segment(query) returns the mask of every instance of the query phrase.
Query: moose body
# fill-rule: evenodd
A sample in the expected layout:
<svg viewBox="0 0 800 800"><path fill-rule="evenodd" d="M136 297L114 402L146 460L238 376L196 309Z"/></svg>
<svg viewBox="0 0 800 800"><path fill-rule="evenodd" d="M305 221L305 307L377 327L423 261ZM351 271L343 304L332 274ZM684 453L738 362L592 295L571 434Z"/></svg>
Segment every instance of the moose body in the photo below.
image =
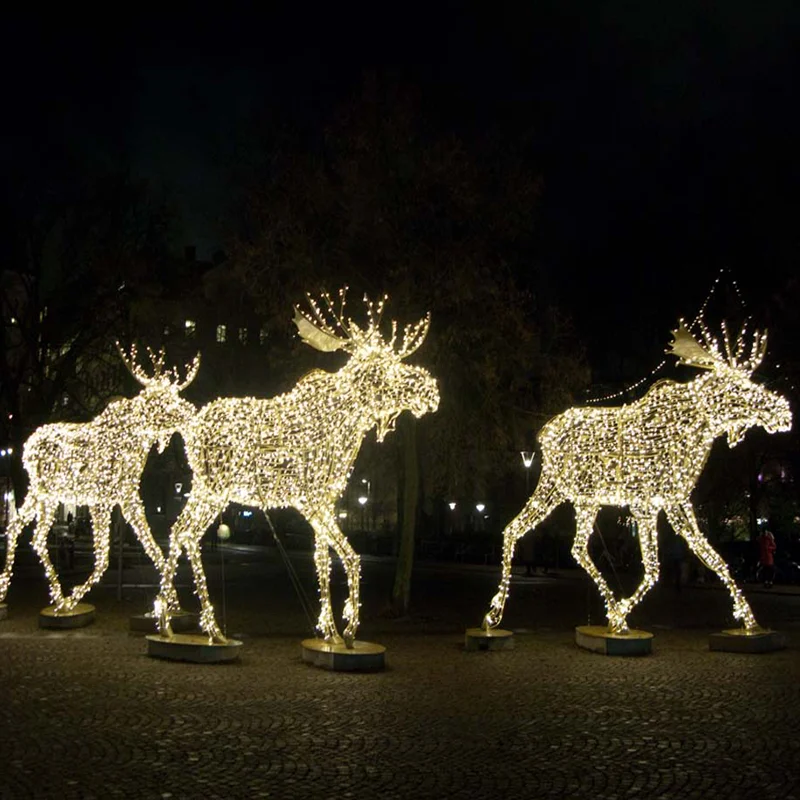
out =
<svg viewBox="0 0 800 800"><path fill-rule="evenodd" d="M298 315L295 321L305 342L324 351L342 348L352 356L336 374L315 369L290 391L273 399L221 398L203 407L185 434L187 457L193 472L193 489L171 533L170 553L162 580L163 594L157 601L156 612L162 620L161 633L170 634L168 594L181 552L188 553L201 606L200 624L212 640L224 641L208 596L198 543L214 518L232 502L264 509L292 506L305 516L315 533L315 560L322 604L317 628L328 641L340 641L330 602L330 549L336 551L346 571L349 593L342 615L347 624L342 637L352 647L359 618L359 559L337 524L334 506L344 491L350 471L367 432L376 426L379 441L392 429L396 417L406 409L418 417L438 407L437 382L422 368L402 363L419 345L427 334L427 318L413 328L407 327L401 347L394 349L394 334L388 343L381 338L372 305L368 304L371 324L364 330L336 315L336 328L326 323L321 311L312 303L316 319ZM331 313L333 303L324 295Z"/></svg>
<svg viewBox="0 0 800 800"><path fill-rule="evenodd" d="M347 415L356 399L349 395L337 375L318 371L306 377L290 392L272 399L225 398L214 401L201 409L186 444L190 464L200 466L195 479L203 488L203 494L220 502L267 507L314 505L330 494L342 495L346 484L348 471L358 452L364 435L371 425L366 421Z"/></svg>
<svg viewBox="0 0 800 800"><path fill-rule="evenodd" d="M742 360L743 340L732 349L725 335L726 358L717 343L705 330L703 346L682 326L676 332L672 350L685 364L709 370L686 384L660 381L639 401L614 408L572 408L547 423L541 431L542 471L537 487L521 513L504 530L503 578L484 621L485 628L499 625L509 590L511 562L516 541L546 518L557 505L569 501L575 506L577 531L571 553L596 582L606 602L610 628L614 633L627 631L627 615L658 578L656 523L660 511L705 565L716 573L727 587L734 603L734 615L749 631L757 626L752 611L734 582L725 563L701 534L689 499L716 437L727 433L730 446L739 443L747 429L757 424L771 432L791 429L789 401L752 381L750 375L763 357L766 339L756 335L749 359ZM618 601L589 555L588 542L600 506L629 506L637 524L644 571L640 585L630 597Z"/></svg>
<svg viewBox="0 0 800 800"><path fill-rule="evenodd" d="M656 385L639 401L620 407L570 409L545 425L539 436L543 454L543 471L560 471L563 475L561 486L575 488L566 499L575 500L578 493L585 501L599 504L628 505L645 496L682 499L687 498L698 479L714 440L719 434L698 405L698 390L703 391L704 386L663 381ZM665 447L665 442L681 441L681 447Z"/></svg>
<svg viewBox="0 0 800 800"><path fill-rule="evenodd" d="M156 377L149 377L135 364L136 352L134 347L129 360L120 352L131 373L146 387L135 398L112 401L95 419L87 423L56 423L42 426L31 435L24 446L23 461L29 476L29 488L25 501L9 528L5 570L0 578L0 599L4 596L10 581L17 540L25 525L36 521L32 544L44 567L50 586L51 599L57 614L71 611L92 586L98 582L108 567L111 511L117 504L158 570L163 572L164 556L149 528L139 490L140 480L150 451L155 444L161 452L173 434L186 428L195 413L194 407L178 394L194 377L199 366L199 358L193 363L185 382L179 383L174 373L163 373L163 350L158 358L150 354ZM61 501L89 506L95 550L95 566L89 578L65 597L56 571L49 557L47 539Z"/></svg>

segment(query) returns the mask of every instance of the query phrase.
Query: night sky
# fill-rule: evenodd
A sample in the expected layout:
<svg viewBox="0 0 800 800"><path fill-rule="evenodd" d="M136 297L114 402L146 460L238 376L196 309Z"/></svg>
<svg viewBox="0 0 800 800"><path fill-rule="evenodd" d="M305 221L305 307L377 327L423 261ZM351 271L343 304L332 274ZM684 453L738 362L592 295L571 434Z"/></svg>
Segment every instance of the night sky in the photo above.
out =
<svg viewBox="0 0 800 800"><path fill-rule="evenodd" d="M2 55L4 81L3 168L29 161L34 176L48 150L73 147L86 153L120 152L136 172L167 188L182 210L184 237L205 258L220 245L214 226L225 190L224 167L242 124L255 112L322 126L333 109L356 93L367 70L413 85L443 131L479 131L497 122L534 131L531 158L545 182L539 213L539 264L595 349L608 343L622 351L643 332L666 331L678 316L696 312L720 267L728 267L755 308L764 303L796 269L799 118L795 93L800 55L800 6L787 2L728 2L483 4L482 11L458 4L374 4L369 11L319 11L312 5L237 14L229 3L216 6L218 16L146 14L135 7L113 17L11 17L4 23Z"/></svg>

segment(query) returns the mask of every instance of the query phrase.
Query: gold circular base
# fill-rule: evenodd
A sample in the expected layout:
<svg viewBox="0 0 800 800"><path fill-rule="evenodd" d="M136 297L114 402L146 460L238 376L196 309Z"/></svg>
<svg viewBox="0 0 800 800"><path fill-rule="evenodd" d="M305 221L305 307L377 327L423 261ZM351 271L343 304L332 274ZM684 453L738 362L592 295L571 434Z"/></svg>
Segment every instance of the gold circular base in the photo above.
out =
<svg viewBox="0 0 800 800"><path fill-rule="evenodd" d="M95 616L95 606L87 603L78 603L74 608L68 611L58 611L55 606L50 606L41 610L39 617L39 626L43 628L67 629L87 626L94 622Z"/></svg>
<svg viewBox="0 0 800 800"><path fill-rule="evenodd" d="M208 636L201 634L175 634L170 637L163 637L159 635L149 635L145 636L148 646L148 656L166 660L191 662L196 663L221 663L233 661L239 658L243 642L233 639L229 639L223 643L209 642Z"/></svg>
<svg viewBox="0 0 800 800"><path fill-rule="evenodd" d="M479 651L484 651L507 650L514 649L514 635L512 631L498 628L468 628L465 632L465 650L470 652Z"/></svg>
<svg viewBox="0 0 800 800"><path fill-rule="evenodd" d="M631 629L624 633L614 633L604 626L587 626L576 626L575 633L576 644L581 648L606 655L632 656L651 654L653 635L646 631Z"/></svg>
<svg viewBox="0 0 800 800"><path fill-rule="evenodd" d="M748 630L741 628L729 629L709 636L709 648L713 651L756 654L772 652L783 649L787 646L787 639L784 634L768 629L760 628Z"/></svg>
<svg viewBox="0 0 800 800"><path fill-rule="evenodd" d="M361 641L355 641L352 648L347 648L344 643L338 643L328 642L322 639L306 639L301 644L303 661L318 667L334 671L379 671L385 667L385 656L386 648L378 644Z"/></svg>

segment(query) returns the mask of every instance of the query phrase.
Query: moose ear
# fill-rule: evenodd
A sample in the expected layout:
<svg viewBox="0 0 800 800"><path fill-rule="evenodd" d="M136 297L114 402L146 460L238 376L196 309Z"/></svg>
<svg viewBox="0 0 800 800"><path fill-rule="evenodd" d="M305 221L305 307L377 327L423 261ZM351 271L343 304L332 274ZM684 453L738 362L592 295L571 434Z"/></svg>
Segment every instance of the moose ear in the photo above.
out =
<svg viewBox="0 0 800 800"><path fill-rule="evenodd" d="M293 321L297 328L300 336L305 343L318 350L324 352L331 352L343 348L346 342L339 338L322 330L316 326L302 314L299 309L295 306L295 315Z"/></svg>

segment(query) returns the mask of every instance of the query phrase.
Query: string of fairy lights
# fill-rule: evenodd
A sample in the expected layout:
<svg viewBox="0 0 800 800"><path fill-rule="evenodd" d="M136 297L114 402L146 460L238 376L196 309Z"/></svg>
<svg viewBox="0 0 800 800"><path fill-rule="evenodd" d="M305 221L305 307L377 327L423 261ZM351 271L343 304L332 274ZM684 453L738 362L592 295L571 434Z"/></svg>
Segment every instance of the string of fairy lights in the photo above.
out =
<svg viewBox="0 0 800 800"><path fill-rule="evenodd" d="M724 562L701 533L689 499L715 438L726 434L730 445L735 447L750 427L761 426L770 432L790 430L793 419L787 399L750 380L766 352L766 335L754 331L748 348L746 325L733 343L724 324L721 338L714 338L701 319L698 323L700 332L696 338L682 321L675 331L669 352L682 364L704 371L688 383L659 381L640 400L615 407L574 407L548 422L541 431L542 471L537 487L520 514L505 528L501 580L483 624L485 629L496 627L501 620L510 589L511 562L517 540L537 527L557 505L570 500L575 507L577 531L571 554L595 582L605 602L610 632L627 632L627 616L659 577L656 537L656 518L661 511L701 561L719 577L731 596L735 616L749 632L758 628L753 613ZM588 544L600 506L629 506L638 526L643 568L642 582L630 597L618 600L589 555Z"/></svg>
<svg viewBox="0 0 800 800"><path fill-rule="evenodd" d="M723 278L727 275L731 285L741 305L742 309L746 309L746 304L737 282L724 266L719 271L710 289L697 314L688 326L689 332L698 327L703 319L708 306ZM663 358L650 372L624 389L600 396L586 399L586 403L593 405L617 400L629 395L644 385L652 381L668 362L668 358Z"/></svg>
<svg viewBox="0 0 800 800"><path fill-rule="evenodd" d="M32 544L45 569L55 614L70 613L105 573L109 562L111 512L117 504L159 572L164 570L164 557L148 525L139 491L140 482L148 454L153 446L163 451L173 434L186 429L195 415L195 407L180 397L180 393L196 376L200 362L199 354L186 369L186 378L181 381L176 370L164 370L164 350L157 355L148 349L152 376L137 363L138 353L134 345L128 355L119 349L120 355L133 376L144 388L135 398L115 401L89 423L58 423L41 426L28 438L23 450L23 465L29 476L29 489L25 501L8 528L6 562L0 581L0 600L5 598L12 575L17 542L24 526L36 522ZM89 506L94 548L95 567L87 580L65 595L47 548L48 535L56 517L58 505L63 502ZM177 602L173 589L169 601Z"/></svg>
<svg viewBox="0 0 800 800"><path fill-rule="evenodd" d="M295 323L303 341L320 352L344 351L351 357L337 372L313 371L298 382L291 391L273 398L220 398L205 405L183 431L187 457L193 473L192 493L170 533L169 554L162 577L162 592L154 608L163 634L170 635L171 600L175 573L181 553L186 552L193 571L195 590L201 604L200 625L212 642L226 642L210 601L201 558L200 539L226 505L235 503L263 509L293 507L306 517L315 534L314 558L320 593L320 612L317 627L323 639L352 647L359 624L360 559L337 524L335 509L366 433L374 427L381 442L404 409L419 417L438 408L439 397L436 383L426 370L403 362L423 343L429 328L430 316L404 328L401 343L397 344L397 325L393 322L388 340L383 337L380 326L386 298L374 304L365 297L368 323L363 328L345 314L346 289L340 290L338 304L325 292L320 303L309 296L310 313L295 309ZM346 573L348 593L341 616L345 626L341 637L335 623L330 590L331 550L338 556Z"/></svg>

